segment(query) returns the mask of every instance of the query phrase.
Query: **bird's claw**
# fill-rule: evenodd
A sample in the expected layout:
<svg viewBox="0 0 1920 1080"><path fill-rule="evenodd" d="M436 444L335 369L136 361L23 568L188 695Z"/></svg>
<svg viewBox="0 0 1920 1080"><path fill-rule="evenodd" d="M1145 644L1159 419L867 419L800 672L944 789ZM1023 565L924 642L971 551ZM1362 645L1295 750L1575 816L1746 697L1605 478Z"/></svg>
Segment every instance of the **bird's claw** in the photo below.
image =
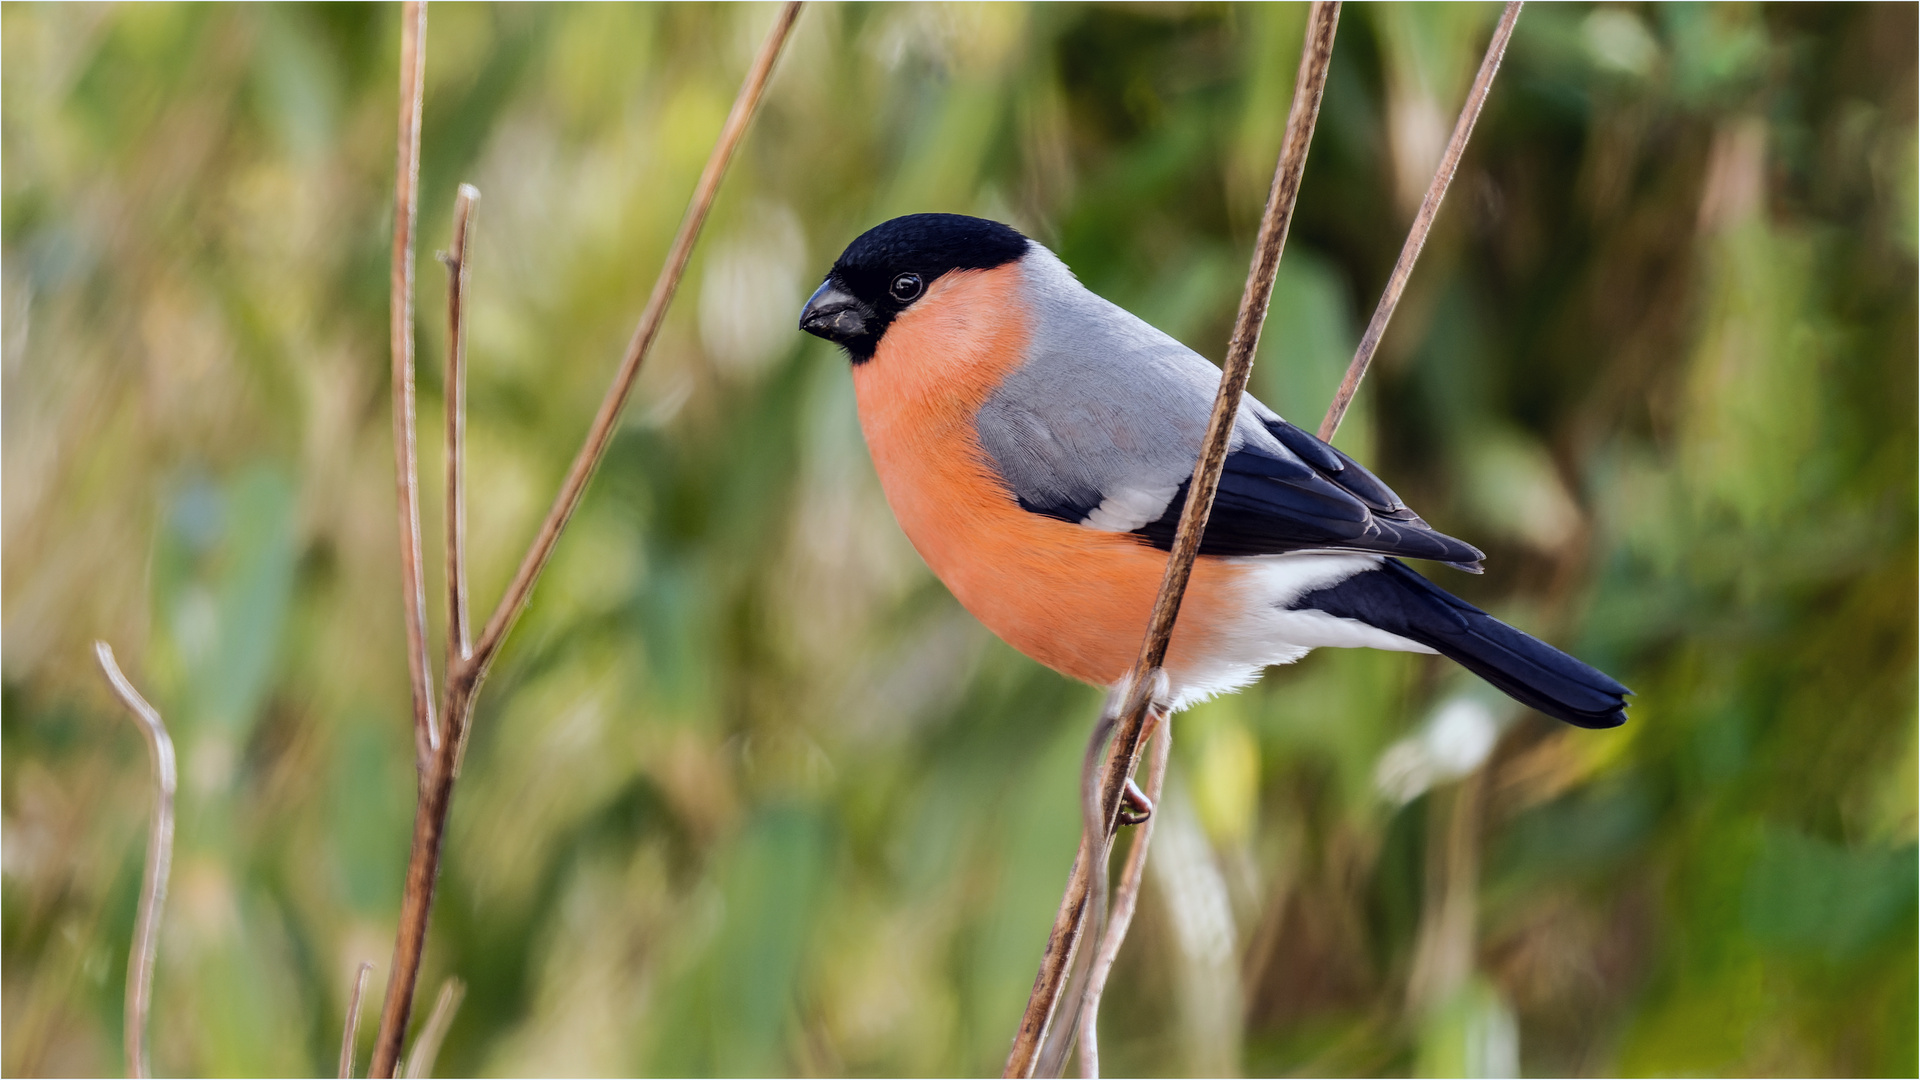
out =
<svg viewBox="0 0 1920 1080"><path fill-rule="evenodd" d="M1117 819L1121 825L1132 826L1144 823L1151 817L1154 807L1152 802L1130 777L1125 784Z"/></svg>

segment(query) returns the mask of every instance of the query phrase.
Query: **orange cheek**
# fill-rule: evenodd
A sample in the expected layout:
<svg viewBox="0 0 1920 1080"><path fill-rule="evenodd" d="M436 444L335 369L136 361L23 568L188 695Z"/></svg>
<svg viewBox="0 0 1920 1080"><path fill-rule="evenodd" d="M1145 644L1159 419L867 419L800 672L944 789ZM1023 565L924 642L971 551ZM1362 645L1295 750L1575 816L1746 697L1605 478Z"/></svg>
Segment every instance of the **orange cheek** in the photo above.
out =
<svg viewBox="0 0 1920 1080"><path fill-rule="evenodd" d="M1123 534L1105 533L1023 510L995 472L974 430L974 416L1004 377L1022 362L1028 337L1018 264L990 271L950 274L937 281L924 298L894 321L872 359L852 369L862 427L886 496L902 528L923 558L966 608L1005 641L1042 663L1087 682L1109 684L1126 672L1139 648L1167 555ZM1197 568L1170 663L1205 641L1197 628L1208 625L1207 611L1233 599L1222 568L1203 565Z"/></svg>

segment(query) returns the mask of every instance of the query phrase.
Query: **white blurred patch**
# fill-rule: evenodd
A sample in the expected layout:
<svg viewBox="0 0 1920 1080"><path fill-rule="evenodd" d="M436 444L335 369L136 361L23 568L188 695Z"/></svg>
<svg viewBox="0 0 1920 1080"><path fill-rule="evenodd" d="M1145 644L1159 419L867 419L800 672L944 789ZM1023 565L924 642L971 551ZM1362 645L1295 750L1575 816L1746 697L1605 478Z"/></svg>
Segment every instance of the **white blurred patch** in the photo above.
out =
<svg viewBox="0 0 1920 1080"><path fill-rule="evenodd" d="M1536 440L1516 432L1493 429L1474 442L1468 453L1466 494L1477 516L1489 525L1539 551L1553 553L1577 538L1584 527L1584 514L1563 482L1547 449Z"/></svg>
<svg viewBox="0 0 1920 1080"><path fill-rule="evenodd" d="M1595 9L1583 22L1582 31L1588 52L1598 66L1628 75L1644 76L1649 73L1658 57L1659 46L1642 21L1630 11L1615 6Z"/></svg>
<svg viewBox="0 0 1920 1080"><path fill-rule="evenodd" d="M1394 171L1396 200L1403 213L1411 215L1421 204L1434 172L1443 156L1451 131L1450 119L1430 95L1410 93L1394 93L1389 100L1389 141Z"/></svg>
<svg viewBox="0 0 1920 1080"><path fill-rule="evenodd" d="M1417 1075L1511 1078L1520 1076L1520 1034L1515 1015L1498 988L1484 976L1474 976L1430 1012L1422 1026Z"/></svg>
<svg viewBox="0 0 1920 1080"><path fill-rule="evenodd" d="M1503 724L1493 710L1477 699L1463 696L1449 699L1434 712L1419 731L1392 744L1381 756L1375 767L1375 784L1382 794L1402 805L1439 784L1460 779L1481 766L1497 743Z"/></svg>
<svg viewBox="0 0 1920 1080"><path fill-rule="evenodd" d="M1146 867L1165 905L1177 947L1179 1036L1188 1075L1232 1075L1240 1057L1242 1003L1237 936L1226 880L1183 785L1171 782L1155 812L1157 819L1153 856Z"/></svg>
<svg viewBox="0 0 1920 1080"><path fill-rule="evenodd" d="M1023 6L996 4L923 3L889 6L895 17L885 22L869 41L871 54L890 72L912 58L947 71L996 68L1013 56L1025 39L1027 14Z"/></svg>
<svg viewBox="0 0 1920 1080"><path fill-rule="evenodd" d="M748 216L748 224L714 246L706 261L700 288L698 316L702 348L720 369L735 376L750 376L760 371L794 344L799 311L805 299L802 284L806 252L804 232L796 215L785 205L763 205Z"/></svg>
<svg viewBox="0 0 1920 1080"><path fill-rule="evenodd" d="M1490 1078L1520 1078L1519 1029L1514 1015L1497 993L1489 993L1485 1004L1473 1014L1466 1033L1467 1052L1465 1074Z"/></svg>

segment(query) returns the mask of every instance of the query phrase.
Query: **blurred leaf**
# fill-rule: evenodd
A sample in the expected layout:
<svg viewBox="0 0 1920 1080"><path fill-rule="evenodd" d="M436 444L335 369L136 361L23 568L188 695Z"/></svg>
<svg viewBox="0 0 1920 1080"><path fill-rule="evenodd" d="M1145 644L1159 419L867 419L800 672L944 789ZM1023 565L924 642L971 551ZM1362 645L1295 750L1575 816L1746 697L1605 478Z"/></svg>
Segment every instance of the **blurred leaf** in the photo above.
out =
<svg viewBox="0 0 1920 1080"><path fill-rule="evenodd" d="M1893 931L1911 931L1920 889L1920 868L1914 848L1850 850L1790 831L1776 830L1766 833L1757 858L1749 871L1742 903L1743 923L1761 945L1793 951L1811 952L1836 961L1856 959Z"/></svg>

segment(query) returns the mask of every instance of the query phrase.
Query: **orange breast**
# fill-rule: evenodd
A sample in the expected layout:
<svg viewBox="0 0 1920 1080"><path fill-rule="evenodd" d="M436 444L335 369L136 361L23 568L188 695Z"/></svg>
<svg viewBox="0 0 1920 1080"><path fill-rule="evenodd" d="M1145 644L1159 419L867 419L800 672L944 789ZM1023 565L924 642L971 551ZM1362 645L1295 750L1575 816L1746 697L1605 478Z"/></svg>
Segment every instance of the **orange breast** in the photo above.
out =
<svg viewBox="0 0 1920 1080"><path fill-rule="evenodd" d="M1020 299L1018 263L993 270L947 274L892 324L872 359L852 369L862 427L889 504L916 550L965 607L1000 637L1033 659L1077 679L1105 686L1123 677L1139 650L1167 555L1125 534L1103 532L1024 510L997 475L977 436L973 417L1005 376L1020 364L1026 348L1028 311ZM1169 656L1169 667L1179 669L1192 650L1207 650L1212 625L1234 602L1228 565L1204 558L1196 566Z"/></svg>

